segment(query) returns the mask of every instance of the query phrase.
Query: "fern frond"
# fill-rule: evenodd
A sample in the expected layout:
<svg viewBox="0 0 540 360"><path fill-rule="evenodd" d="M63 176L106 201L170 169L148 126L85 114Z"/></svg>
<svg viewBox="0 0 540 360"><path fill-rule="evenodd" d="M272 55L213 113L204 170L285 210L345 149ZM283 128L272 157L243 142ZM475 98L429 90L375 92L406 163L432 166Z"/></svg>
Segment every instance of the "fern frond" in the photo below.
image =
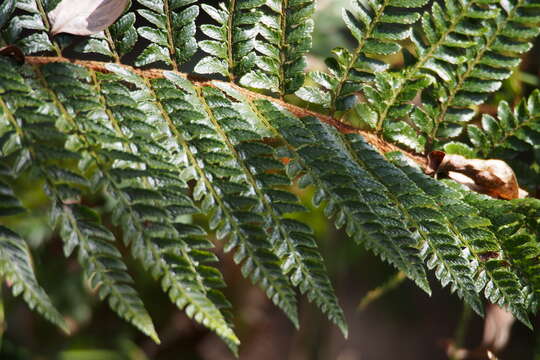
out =
<svg viewBox="0 0 540 360"><path fill-rule="evenodd" d="M210 40L204 40L199 43L200 48L211 55L202 58L195 67L194 71L201 74L218 74L227 78L232 81L235 79L235 62L237 59L233 53L233 47L236 43L233 39L233 26L234 17L230 14L235 10L236 4L236 0L230 0L228 10L221 2L218 9L212 6L202 3L201 8L219 25L207 24L201 25L201 30L203 34L210 38ZM249 28L241 32L241 36L239 41L248 42L242 46L249 47L249 41L243 37L252 38L256 36L257 32L251 19L247 24ZM261 16L257 12L251 16ZM251 0L248 4L252 4Z"/></svg>
<svg viewBox="0 0 540 360"><path fill-rule="evenodd" d="M343 312L334 293L323 260L317 249L312 230L306 224L283 215L306 211L300 204L298 198L286 188L291 185L279 156L282 147L274 148L264 142L263 134L257 129L267 128L266 119L255 112L245 97L224 84L221 88L225 94L210 88L205 89L206 97L227 110L227 118L217 120L224 124L223 129L235 144L232 146L238 155L239 161L248 177L257 197L261 200L260 213L267 221L264 228L273 245L275 254L281 259L281 270L289 276L293 285L299 287L302 294L307 293L308 299L316 304L342 331L345 336L348 331ZM232 102L226 98L225 93L241 102ZM279 178L280 182L268 181L269 177ZM248 133L244 130L251 128L256 130Z"/></svg>
<svg viewBox="0 0 540 360"><path fill-rule="evenodd" d="M64 330L65 332L69 332L67 325L62 316L54 306L45 291L39 284L36 278L34 271L29 248L24 239L16 233L3 225L0 225L0 276L2 281L8 281L14 296L21 295L31 309L35 309L47 319ZM0 181L0 217L9 216L25 212L25 210L8 183ZM0 146L2 160L4 160L4 147ZM0 129L4 127L2 123Z"/></svg>
<svg viewBox="0 0 540 360"><path fill-rule="evenodd" d="M91 208L82 205L86 196L100 193L115 204L108 215L121 231L125 245L180 309L222 338L235 353L239 343L229 319L231 305L222 292L225 280L213 265L217 260L206 230L197 223L202 216L243 272L299 327L295 286L347 335L345 320L310 227L295 219L304 209L291 185L314 188L313 204L324 205L324 214L355 241L393 265L430 293L424 262L440 281L482 315L481 292L490 301L505 307L529 327L528 311L536 311L540 301L538 201L530 200L503 202L472 194L456 183L434 180L396 155L380 155L397 148L383 138L420 153L440 147L491 156L538 155L540 93L536 92L512 111L506 102L500 105L498 118L483 116L481 127L470 124L478 105L508 77L538 31L538 4L525 0L449 0L432 2L421 17L426 0L354 0L354 9L342 15L358 45L352 50L338 48L327 62L329 72L312 72L305 87L305 56L312 43L314 0L230 0L215 6L190 0L140 0L106 31L84 38L50 34L48 15L58 0L4 0L0 6L0 35L3 55L21 48L26 55L56 53L57 57L25 57L26 65L18 65L5 56L0 59L0 176L37 175L52 203L51 218L58 226L67 257L76 249L80 263L99 295L121 316L158 342L157 335L110 232ZM17 266L32 271L25 243L3 225L0 237L0 269L9 275ZM192 61L199 46L206 54L195 67L197 73L223 75L229 82L198 78L178 72L181 66ZM15 195L0 182L0 216L21 210ZM213 23L199 25L206 40L195 42L199 9L209 15ZM294 93L327 116L286 103ZM447 140L462 134L466 125L473 148ZM388 55L405 60L401 69L390 69ZM38 287L33 274L17 280L32 289ZM121 63L132 59L137 67L164 66L171 70L132 68ZM48 299L35 290L43 312L50 311ZM92 60L65 59L62 53L89 56ZM361 121L360 131L339 120ZM93 61L104 58L116 64ZM20 254L21 264L12 264Z"/></svg>
<svg viewBox="0 0 540 360"><path fill-rule="evenodd" d="M20 214L26 211L22 205L22 204L13 191L9 184L0 179L0 217L9 216ZM2 143L0 143L0 154L2 159L5 160L5 156L4 147ZM11 136L3 131L2 135L6 135Z"/></svg>
<svg viewBox="0 0 540 360"><path fill-rule="evenodd" d="M524 279L528 287L526 291L530 296L528 305L531 312L536 313L540 304L540 268L538 262L540 258L540 246L537 239L540 235L540 199L517 199L509 201L496 200L483 196L478 196L470 193L467 197L468 201L479 209L482 216L489 218L492 224L491 228L499 237L500 242L509 262L519 270L520 278Z"/></svg>
<svg viewBox="0 0 540 360"><path fill-rule="evenodd" d="M0 276L11 283L11 288L14 296L21 295L30 308L36 310L48 320L62 329L66 332L70 332L62 316L54 306L46 293L39 284L35 276L29 250L25 241L17 234L4 226L0 225Z"/></svg>
<svg viewBox="0 0 540 360"><path fill-rule="evenodd" d="M5 0L7 1L3 1L0 5L0 30L4 28L6 24L10 21L12 14L15 9L15 0ZM3 36L0 36L0 44L5 45L4 41Z"/></svg>
<svg viewBox="0 0 540 360"><path fill-rule="evenodd" d="M530 327L530 322L526 309L526 296L522 283L513 270L508 268L504 252L496 235L490 230L491 222L487 219L481 216L478 209L470 205L466 197L471 191L461 190L460 185L451 187L424 174L420 170L408 163L400 156L394 156L390 157L396 165L400 169L428 195L432 197L447 216L450 222L452 231L460 237L460 243L464 245L474 260L471 264L475 272L475 285L478 292L483 290L486 298L493 303L506 307L510 311L522 322Z"/></svg>
<svg viewBox="0 0 540 360"><path fill-rule="evenodd" d="M448 152L459 153L469 157L496 158L511 162L514 170L520 181L520 187L533 190L540 180L540 172L536 164L540 164L540 153L534 150L540 146L540 92L536 89L529 97L522 100L512 109L506 101L501 101L498 106L496 117L488 114L483 115L479 125L471 124L467 126L468 143L452 142L445 144L444 149ZM531 154L526 161L522 157L527 153Z"/></svg>
<svg viewBox="0 0 540 360"><path fill-rule="evenodd" d="M422 17L422 22L421 30L413 32L412 40L415 46L416 61L404 69L403 77L399 79L400 84L393 89L388 99L382 94L385 104L379 112L379 116L376 128L389 140L423 153L426 143L431 146L432 138L431 134L436 127L429 106L423 111L416 111L410 114L414 107L409 104L420 90L431 84L436 84L438 80L431 76L435 75L444 81L450 81L449 75L460 65L467 62L467 51L476 44L474 38L482 35L484 31L483 22L496 16L498 12L492 1L470 1L464 2L449 0L441 4L434 1L430 12L426 12ZM428 88L422 94L435 94L444 91L444 86L439 86L434 89ZM396 121L411 114L410 122ZM408 89L411 80L420 86ZM422 134L424 130L428 135ZM454 136L459 132L455 131Z"/></svg>
<svg viewBox="0 0 540 360"><path fill-rule="evenodd" d="M133 12L128 12L123 15L112 25L105 32L109 37L109 43L113 42L113 54L116 54L116 59L119 60L125 55L130 53L134 48L135 44L137 43L138 37L137 31L135 27L136 17Z"/></svg>
<svg viewBox="0 0 540 360"><path fill-rule="evenodd" d="M146 310L142 301L133 286L134 281L128 273L120 253L113 244L115 240L114 236L109 230L99 223L99 217L89 208L78 205L68 205L55 203L53 211L57 214L56 219L61 225L60 233L65 243L65 248L68 253L75 246L79 246L78 258L90 282L92 289L96 290L102 300L108 298L109 305L118 315L134 325L142 332L152 338L156 343L160 342L150 316Z"/></svg>
<svg viewBox="0 0 540 360"><path fill-rule="evenodd" d="M448 0L442 8L437 2L433 4L431 14L425 13L422 19L422 32L414 33L413 39L416 49L417 61L404 71L404 77L397 77L398 83L385 82L391 85L382 86L380 78L376 87L364 92L370 105L380 100L387 104L383 106L372 106L378 114L377 130L381 130L385 138L422 153L426 145L430 151L441 142L459 136L463 131L465 124L472 120L477 111L473 107L484 103L489 93L498 89L501 85L501 81L510 76L511 72L519 63L519 55L530 47L529 41L537 32L538 19L535 14L535 5L520 1L515 4L508 4L502 7L474 1L463 3ZM418 109L407 103L415 97L418 90L422 90L423 109ZM407 89L411 85L411 80L419 79L423 76L428 76L429 81L420 81L420 87ZM409 117L409 121L394 121L404 117ZM436 80L432 75L443 81Z"/></svg>
<svg viewBox="0 0 540 360"><path fill-rule="evenodd" d="M437 92L436 109L431 115L433 119L433 126L427 137L438 141L442 139L453 138L461 134L465 124L471 120L476 114L475 106L485 102L489 94L499 89L503 80L508 78L520 62L519 57L533 46L530 42L540 31L538 27L540 19L536 14L536 5L525 1L501 3L497 17L485 19L482 23L481 34L470 40L475 44L466 50L466 61L452 67L447 67L446 72L436 72L445 81Z"/></svg>
<svg viewBox="0 0 540 360"><path fill-rule="evenodd" d="M488 114L482 115L481 127L474 125L469 125L467 129L470 141L483 157L498 155L508 152L516 154L540 145L539 141L534 139L540 139L540 90L535 90L528 98L523 100L512 110L506 101L501 101L498 106L496 118Z"/></svg>
<svg viewBox="0 0 540 360"><path fill-rule="evenodd" d="M170 120L170 126L178 142L182 143L191 166L185 176L197 182L193 195L196 200L202 200L202 210L210 216L210 227L216 230L219 239L229 237L225 249L229 251L235 249L234 261L242 264L242 273L264 289L270 299L286 313L294 324L298 325L295 296L289 281L280 269L280 261L263 229L266 219L262 216L260 199L254 196L255 190L241 167L237 153L231 148L230 141L217 119L226 119L230 116L231 127L235 122L234 114L221 106L220 101L209 104L202 91L183 79L171 74L168 80L159 79L153 81L152 85ZM258 181L278 185L286 185L288 179L269 174L261 177ZM247 129L239 129L234 135L236 139L250 138L254 133Z"/></svg>
<svg viewBox="0 0 540 360"><path fill-rule="evenodd" d="M193 258L192 254L213 257L202 249L192 250L188 242L208 244L198 236L204 235L204 231L196 226L185 224L178 218L183 214L191 214L197 211L188 197L184 195L186 184L181 179L178 172L170 170L172 166L164 148L159 145L156 138L148 139L141 135L151 131L158 138L163 136L158 127L145 123L145 113L137 108L137 103L129 96L130 92L125 86L116 84L113 77L87 71L83 68L66 64L52 64L44 67L45 78L52 91L69 103L74 116L63 110L68 127L76 132L84 134L77 139L83 149L88 152L89 161L99 168L99 174L107 192L118 201L114 218L123 225L125 243L131 243L132 252L155 277L162 280L163 288L178 307L185 310L188 315L213 330L225 340L234 350L238 341L215 303L209 299L203 278L197 271L198 259ZM100 148L96 149L96 141L102 142ZM96 100L95 92L100 95Z"/></svg>
<svg viewBox="0 0 540 360"><path fill-rule="evenodd" d="M206 4L201 7L220 25L203 25L201 29L211 40L200 41L200 47L209 54L197 64L195 71L205 74L220 74L247 87L268 90L282 98L286 95L294 93L304 83L305 54L311 47L311 34L313 30L313 23L311 16L314 11L314 0L257 0L245 1L229 0L227 8L222 2L218 9Z"/></svg>
<svg viewBox="0 0 540 360"><path fill-rule="evenodd" d="M101 299L108 297L111 308L122 317L133 324L146 334L159 342L150 317L138 295L131 285L133 281L128 274L119 252L110 242L114 242L114 237L111 232L99 224L97 216L88 208L74 204L80 201L81 187L89 186L87 180L79 174L61 167L49 161L56 159L60 160L69 157L76 159L76 155L63 149L63 134L59 133L54 126L55 112L30 117L23 112L45 105L49 95L46 89L39 86L39 80L30 77L30 71L26 80L19 76L11 77L20 84L18 91L7 92L14 97L8 98L7 106L16 110L12 113L14 130L21 135L21 147L19 151L28 153L27 161L38 168L45 180L47 193L52 200L51 223L60 223L60 233L65 243L64 249L67 257L79 245L79 260L88 277L99 291ZM31 97L34 101L27 103L19 103L17 97ZM2 63L2 69L14 71L6 63ZM36 129L41 129L46 137L40 134ZM0 78L0 86L6 85ZM17 173L17 161L14 166Z"/></svg>
<svg viewBox="0 0 540 360"><path fill-rule="evenodd" d="M461 248L467 246L460 241L459 234L454 232L450 221L433 199L422 190L400 170L387 161L384 157L373 149L358 135L352 135L348 136L357 159L388 189L388 196L397 205L407 222L423 241L424 255L427 260L427 264L430 269L435 269L435 274L443 286L451 283L452 291L456 291L478 314L483 315L483 307L475 288L474 275L474 268L470 265L471 259Z"/></svg>
<svg viewBox="0 0 540 360"><path fill-rule="evenodd" d="M259 89L268 89L275 93L281 98L288 94L292 94L304 84L304 70L306 63L304 55L311 49L314 24L311 18L315 8L314 0L267 0L266 5L267 11L262 10L264 15L260 18L259 29L260 39L255 41L255 49L259 54L254 60L255 69L241 77L239 83L247 87Z"/></svg>
<svg viewBox="0 0 540 360"><path fill-rule="evenodd" d="M60 50L50 40L47 34L49 28L47 19L42 5L40 0L8 0L3 2L2 6L5 6L6 16L3 26L0 25L1 37L4 44L16 45L27 55L50 51L54 51L60 55ZM9 16L10 12L18 10L15 16Z"/></svg>
<svg viewBox="0 0 540 360"><path fill-rule="evenodd" d="M419 253L418 242L402 220L398 211L390 205L384 193L383 186L353 160L346 150L342 138L335 130L313 118L299 119L268 101L258 101L257 105L260 111L292 147L290 156L292 160L287 167L291 176L302 176L298 181L300 186L315 185L317 190L313 200L315 205L319 206L323 200L327 200L325 214L329 217L336 216L335 223L338 228L346 224L346 232L359 243L363 243L381 257L403 271L423 289L429 293L429 287Z"/></svg>
<svg viewBox="0 0 540 360"><path fill-rule="evenodd" d="M409 38L411 31L411 27L420 17L419 8L426 4L427 0L402 1L380 0L371 0L367 2L354 0L352 11L343 10L343 19L349 30L358 43L356 48L352 51L342 48L333 49L334 57L327 59L328 73L313 72L309 76L318 86L305 86L295 94L307 102L317 104L329 109L331 115L335 115L337 111L345 111L354 107L357 102L356 93L362 90L364 85L374 80L374 74L388 69L389 65L378 57L386 56L398 53L401 49L399 41Z"/></svg>
<svg viewBox="0 0 540 360"><path fill-rule="evenodd" d="M195 21L199 13L199 9L198 5L193 5L197 0L184 0L180 1L162 0L137 0L144 8L137 11L139 15L151 24L151 26L142 26L137 29L139 36L151 42L135 60L135 65L143 66L161 62L173 67L172 68L178 71L179 66L189 61L198 49L197 43L195 39L195 34L196 30Z"/></svg>
<svg viewBox="0 0 540 360"><path fill-rule="evenodd" d="M220 3L218 9L206 4L202 5L203 10L213 19L218 22L219 26L205 24L201 26L202 32L212 40L203 40L199 42L200 48L210 55L200 61L196 68L199 73L217 73L229 78L230 81L238 80L253 68L257 60L255 51L259 29L259 23L263 17L266 0L257 0L245 1L229 0L226 8L224 3Z"/></svg>

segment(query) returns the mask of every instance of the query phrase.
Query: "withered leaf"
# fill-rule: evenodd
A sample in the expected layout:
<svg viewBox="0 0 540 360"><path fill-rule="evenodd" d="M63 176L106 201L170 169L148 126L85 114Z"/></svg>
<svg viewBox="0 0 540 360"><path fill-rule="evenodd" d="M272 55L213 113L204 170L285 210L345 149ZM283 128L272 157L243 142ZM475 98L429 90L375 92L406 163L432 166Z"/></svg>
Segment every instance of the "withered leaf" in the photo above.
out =
<svg viewBox="0 0 540 360"><path fill-rule="evenodd" d="M94 34L103 30L114 23L127 7L129 0L62 0L48 15L52 28L51 30L52 34L65 33L85 36Z"/></svg>
<svg viewBox="0 0 540 360"><path fill-rule="evenodd" d="M468 159L460 155L455 155L447 154L441 151L432 151L428 156L428 166L426 173L430 175L444 174L474 191L488 195L495 198L505 199L509 200L527 196L526 192L520 189L515 175L511 167L502 160L492 159Z"/></svg>
<svg viewBox="0 0 540 360"><path fill-rule="evenodd" d="M16 46L12 45L10 45L0 48L0 56L8 56L14 58L18 63L23 64L25 61L25 57L21 49Z"/></svg>

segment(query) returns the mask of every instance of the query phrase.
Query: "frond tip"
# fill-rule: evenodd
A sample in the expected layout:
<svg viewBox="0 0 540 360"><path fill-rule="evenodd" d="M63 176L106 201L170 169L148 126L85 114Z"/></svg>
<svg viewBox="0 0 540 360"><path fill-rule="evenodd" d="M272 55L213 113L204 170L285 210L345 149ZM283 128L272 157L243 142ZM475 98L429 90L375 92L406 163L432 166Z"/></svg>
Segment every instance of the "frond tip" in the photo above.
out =
<svg viewBox="0 0 540 360"><path fill-rule="evenodd" d="M34 273L30 253L25 241L17 234L9 229L0 225L0 276L4 279L11 283L11 288L14 295L17 296L21 294L23 298L31 309L35 309L48 320L58 326L67 333L69 333L69 329L64 319L54 306L46 293L38 283Z"/></svg>

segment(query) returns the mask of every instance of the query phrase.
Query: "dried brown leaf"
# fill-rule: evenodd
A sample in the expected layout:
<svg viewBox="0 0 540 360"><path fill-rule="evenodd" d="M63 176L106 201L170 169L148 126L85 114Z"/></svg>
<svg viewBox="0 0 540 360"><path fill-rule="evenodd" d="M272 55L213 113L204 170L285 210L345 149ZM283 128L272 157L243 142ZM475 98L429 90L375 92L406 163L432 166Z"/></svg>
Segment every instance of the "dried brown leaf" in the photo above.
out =
<svg viewBox="0 0 540 360"><path fill-rule="evenodd" d="M129 0L62 0L48 15L52 28L51 30L52 34L65 33L85 36L94 34L105 29L116 21L126 8Z"/></svg>
<svg viewBox="0 0 540 360"><path fill-rule="evenodd" d="M22 51L16 46L12 45L10 45L0 48L0 56L6 56L13 57L18 63L23 64L25 61L25 57Z"/></svg>
<svg viewBox="0 0 540 360"><path fill-rule="evenodd" d="M509 200L527 196L526 192L519 188L516 176L510 166L501 160L495 159L468 159L460 155L455 155L447 154L441 151L433 151L428 156L428 165L426 173L431 175L444 174L474 191L488 195L495 198L505 199Z"/></svg>

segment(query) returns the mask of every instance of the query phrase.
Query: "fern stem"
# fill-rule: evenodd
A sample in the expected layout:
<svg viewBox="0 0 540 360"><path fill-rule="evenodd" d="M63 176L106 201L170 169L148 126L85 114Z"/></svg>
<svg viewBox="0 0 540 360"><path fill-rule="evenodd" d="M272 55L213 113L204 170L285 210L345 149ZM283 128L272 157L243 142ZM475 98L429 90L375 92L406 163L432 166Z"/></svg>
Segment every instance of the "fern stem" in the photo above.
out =
<svg viewBox="0 0 540 360"><path fill-rule="evenodd" d="M120 64L121 64L121 60L116 48L114 41L108 28L104 30L106 38L112 53L113 57L115 63Z"/></svg>
<svg viewBox="0 0 540 360"><path fill-rule="evenodd" d="M426 158L406 151L400 148L395 145L385 141L371 132L360 130L352 126L346 124L330 116L322 114L291 104L285 102L275 98L251 91L235 84L216 80L208 81L179 72L173 72L177 75L187 79L196 86L208 86L220 89L220 85L229 86L240 92L249 99L254 100L260 99L269 101L286 109L293 114L301 118L302 117L312 116L334 127L343 134L353 133L357 133L363 136L368 142L382 153L393 152L397 151L402 153L419 165L425 169L427 162ZM91 70L104 73L109 73L112 71L107 67L107 63L98 61L78 60L69 59L62 57L37 57L29 56L25 58L26 64L41 65L58 62L66 62L79 65ZM142 70L126 65L121 64L120 66L125 69L138 75L144 79L149 79L166 78L165 74L165 70L158 69Z"/></svg>
<svg viewBox="0 0 540 360"><path fill-rule="evenodd" d="M171 12L169 9L169 0L163 0L165 16L166 16L167 36L168 46L171 56L172 66L175 71L179 70L176 58L176 50L173 37L172 21L171 16Z"/></svg>
<svg viewBox="0 0 540 360"><path fill-rule="evenodd" d="M464 302L461 316L457 325L454 335L454 345L455 349L460 349L464 347L467 334L467 330L472 314L472 308L465 303ZM452 355L451 360L461 360L457 357Z"/></svg>
<svg viewBox="0 0 540 360"><path fill-rule="evenodd" d="M48 31L52 30L51 29L50 20L49 22L48 16L44 9L42 2L42 0L35 0L41 17ZM56 52L57 56L61 57L62 56L62 52L57 42L54 40L52 35L47 34L51 43L53 46L55 52Z"/></svg>
<svg viewBox="0 0 540 360"><path fill-rule="evenodd" d="M230 82L233 83L235 82L234 64L233 41L233 35L234 13L236 9L236 0L229 0L228 14L227 23L227 55L228 53L227 59L229 66L228 77Z"/></svg>
<svg viewBox="0 0 540 360"><path fill-rule="evenodd" d="M284 65L287 59L286 58L285 50L288 45L286 37L287 29L287 14L288 4L289 0L281 0L280 23L280 32L279 55L280 60L279 73L279 97L282 101L284 99L285 91L285 78Z"/></svg>
<svg viewBox="0 0 540 360"><path fill-rule="evenodd" d="M395 289L400 285L407 279L406 275L403 271L399 271L385 282L381 285L370 291L361 299L357 306L357 311L364 311L370 304L379 299L391 291Z"/></svg>

